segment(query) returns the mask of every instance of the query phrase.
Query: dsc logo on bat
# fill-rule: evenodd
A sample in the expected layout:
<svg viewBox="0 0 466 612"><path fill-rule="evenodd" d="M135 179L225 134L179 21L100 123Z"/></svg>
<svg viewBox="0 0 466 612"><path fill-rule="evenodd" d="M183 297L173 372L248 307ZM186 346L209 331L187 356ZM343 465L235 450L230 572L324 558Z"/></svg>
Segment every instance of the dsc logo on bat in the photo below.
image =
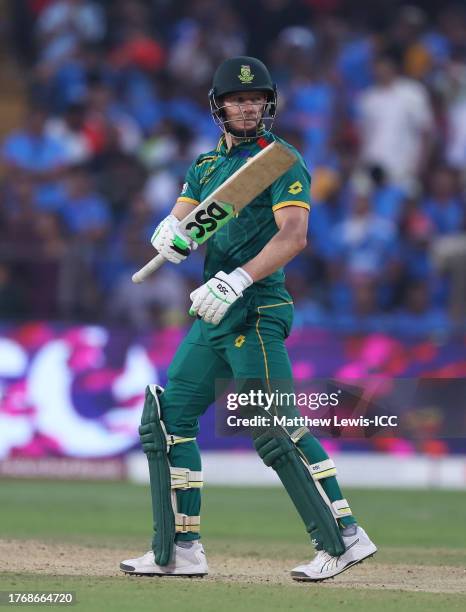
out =
<svg viewBox="0 0 466 612"><path fill-rule="evenodd" d="M193 240L201 244L209 238L211 234L218 230L223 225L234 215L234 208L229 204L212 201L205 209L200 210L196 213L193 221L189 221L185 226L185 230Z"/></svg>

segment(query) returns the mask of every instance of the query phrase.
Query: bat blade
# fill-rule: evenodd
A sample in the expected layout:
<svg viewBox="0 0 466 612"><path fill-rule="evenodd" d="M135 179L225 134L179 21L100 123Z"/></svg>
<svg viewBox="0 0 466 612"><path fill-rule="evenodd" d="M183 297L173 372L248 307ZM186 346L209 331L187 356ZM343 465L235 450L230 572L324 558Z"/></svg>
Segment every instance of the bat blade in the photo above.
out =
<svg viewBox="0 0 466 612"><path fill-rule="evenodd" d="M199 244L203 244L217 231L283 174L297 161L296 155L288 148L279 142L273 142L256 155L251 158L180 222L178 227L181 234L188 236ZM157 255L142 268L132 276L132 280L136 283L142 282L166 261L162 256Z"/></svg>

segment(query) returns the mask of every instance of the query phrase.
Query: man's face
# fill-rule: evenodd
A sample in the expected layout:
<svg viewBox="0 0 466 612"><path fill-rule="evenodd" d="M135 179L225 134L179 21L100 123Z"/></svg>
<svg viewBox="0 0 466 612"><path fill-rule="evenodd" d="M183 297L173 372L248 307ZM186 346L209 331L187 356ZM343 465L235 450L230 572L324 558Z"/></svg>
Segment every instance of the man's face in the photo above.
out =
<svg viewBox="0 0 466 612"><path fill-rule="evenodd" d="M259 92L235 92L224 96L222 106L224 107L227 129L240 132L253 130L257 127L261 120L265 105L267 102L267 97L265 92L257 91Z"/></svg>
<svg viewBox="0 0 466 612"><path fill-rule="evenodd" d="M27 118L27 126L30 133L37 137L41 136L43 132L46 119L46 115L42 110L38 109L33 109L30 113Z"/></svg>
<svg viewBox="0 0 466 612"><path fill-rule="evenodd" d="M382 85L390 85L397 75L397 71L396 66L393 62L385 58L381 58L376 62L374 67L375 77L378 84Z"/></svg>

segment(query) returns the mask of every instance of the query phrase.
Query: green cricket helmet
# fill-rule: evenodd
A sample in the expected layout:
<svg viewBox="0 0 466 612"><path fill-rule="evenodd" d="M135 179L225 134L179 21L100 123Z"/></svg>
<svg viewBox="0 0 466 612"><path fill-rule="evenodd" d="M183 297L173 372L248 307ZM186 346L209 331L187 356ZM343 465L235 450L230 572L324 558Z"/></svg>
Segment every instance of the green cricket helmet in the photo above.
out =
<svg viewBox="0 0 466 612"><path fill-rule="evenodd" d="M238 138L251 138L260 136L266 128L270 129L276 114L277 100L277 89L266 66L257 58L245 56L238 56L224 61L217 69L213 78L212 88L209 92L209 100L212 117L223 132L230 132ZM262 91L266 93L267 101L257 126L254 130L244 130L239 133L228 127L222 101L225 94L247 92Z"/></svg>

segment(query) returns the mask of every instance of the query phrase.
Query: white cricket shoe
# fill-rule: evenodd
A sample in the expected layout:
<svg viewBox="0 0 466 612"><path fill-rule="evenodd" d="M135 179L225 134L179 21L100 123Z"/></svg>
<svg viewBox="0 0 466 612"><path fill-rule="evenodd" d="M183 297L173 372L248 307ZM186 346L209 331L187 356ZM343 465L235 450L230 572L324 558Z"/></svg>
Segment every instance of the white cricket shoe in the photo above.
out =
<svg viewBox="0 0 466 612"><path fill-rule="evenodd" d="M357 528L352 535L342 535L347 551L340 556L335 557L324 551L318 551L313 560L308 564L297 566L292 570L291 575L294 580L301 581L321 581L336 576L356 564L361 562L365 559L372 556L377 552L377 548L361 527L357 526Z"/></svg>
<svg viewBox="0 0 466 612"><path fill-rule="evenodd" d="M138 558L125 560L120 563L120 568L125 574L157 576L205 576L208 572L208 567L204 550L202 545L198 541L194 541L189 548L175 543L172 559L169 565L164 566L160 566L155 563L154 554L152 550Z"/></svg>

